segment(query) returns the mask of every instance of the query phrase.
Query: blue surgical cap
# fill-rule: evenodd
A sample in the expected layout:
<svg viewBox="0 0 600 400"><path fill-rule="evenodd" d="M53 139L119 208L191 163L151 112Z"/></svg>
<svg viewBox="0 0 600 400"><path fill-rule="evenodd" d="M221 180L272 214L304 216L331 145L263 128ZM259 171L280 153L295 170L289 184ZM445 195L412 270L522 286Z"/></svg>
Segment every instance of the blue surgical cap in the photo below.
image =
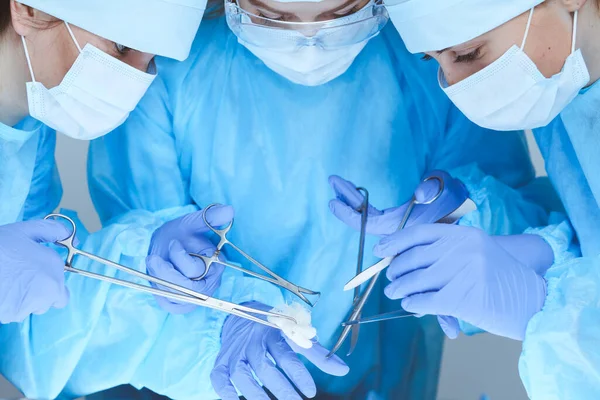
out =
<svg viewBox="0 0 600 400"><path fill-rule="evenodd" d="M496 28L539 4L545 0L398 0L388 0L386 4L391 20L400 34L410 52L415 53L438 51L467 42Z"/></svg>
<svg viewBox="0 0 600 400"><path fill-rule="evenodd" d="M200 24L206 7L207 0L19 0L20 2L109 40L139 51L171 58L181 61L186 59L189 54L193 40Z"/></svg>

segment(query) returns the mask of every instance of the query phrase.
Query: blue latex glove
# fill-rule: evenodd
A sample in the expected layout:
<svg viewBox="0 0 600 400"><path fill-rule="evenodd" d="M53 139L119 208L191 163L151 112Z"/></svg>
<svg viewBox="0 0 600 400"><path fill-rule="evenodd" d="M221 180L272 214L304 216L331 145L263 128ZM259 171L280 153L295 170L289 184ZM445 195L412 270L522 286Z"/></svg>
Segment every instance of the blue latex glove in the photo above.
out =
<svg viewBox="0 0 600 400"><path fill-rule="evenodd" d="M42 314L48 311L51 307L61 308L67 305L69 298L69 293L64 283L64 272L65 262L57 252L43 244L63 240L70 236L70 231L60 222L48 220L33 220L24 222L14 223L0 227L0 323L21 322L31 314Z"/></svg>
<svg viewBox="0 0 600 400"><path fill-rule="evenodd" d="M554 262L554 253L551 247L541 236L533 234L524 234L518 235L493 236L494 240L506 250L510 254L526 266L534 270L539 276L544 276Z"/></svg>
<svg viewBox="0 0 600 400"><path fill-rule="evenodd" d="M548 243L541 237L537 235L527 234L513 235L492 236L494 240L512 256L525 266L533 270L540 276L544 276L546 272L554 262L554 254L552 249ZM451 338L456 338L460 331L460 326L459 322L456 318L445 316L438 316L438 320L445 333Z"/></svg>
<svg viewBox="0 0 600 400"><path fill-rule="evenodd" d="M334 175L329 177L329 182L337 197L329 202L330 211L341 221L355 230L360 230L361 214L356 211L361 205L363 201L363 194L358 191L353 183ZM370 203L368 207L367 234L382 236L396 232L406 212L410 199L400 206L383 210L376 209ZM434 197L438 193L439 183L433 179L419 184L414 193L419 202L423 202ZM444 180L446 195L450 195L454 192L465 190L462 183L445 172L435 170L425 175L425 177L433 175L439 176ZM406 226L410 226L415 224L433 222L429 218L431 214L426 213L426 206L417 205L413 210Z"/></svg>
<svg viewBox="0 0 600 400"><path fill-rule="evenodd" d="M197 211L168 222L155 231L152 237L148 256L146 260L147 272L151 275L193 290L197 292L211 296L220 285L221 276L225 267L220 264L213 264L208 273L203 279L196 281L190 279L201 276L205 270L205 264L201 259L188 255L191 253L212 256L217 247L209 240L207 235L210 231L202 217L203 211ZM214 228L229 224L235 215L232 207L219 205L211 208L207 211L206 219ZM180 303L171 299L155 296L159 306L170 313L181 314L193 311L197 306L192 304ZM151 284L155 287L165 290L170 290L159 285Z"/></svg>
<svg viewBox="0 0 600 400"><path fill-rule="evenodd" d="M534 314L541 310L546 296L546 283L544 279L505 250L493 237L476 228L441 224L427 224L408 228L382 239L374 249L374 254L380 257L396 256L386 273L391 282L385 289L385 294L391 299L402 299L402 308L410 312L455 317L491 333L519 340L523 340L528 322ZM441 321L441 326L449 337L457 337L459 330L456 320L448 319Z"/></svg>
<svg viewBox="0 0 600 400"><path fill-rule="evenodd" d="M278 399L292 400L301 398L294 386L306 397L313 398L316 394L316 386L312 377L296 353L303 355L307 359L325 373L335 376L345 376L349 371L349 367L337 356L325 358L329 352L316 341L310 349L304 349L287 340L281 331L237 316L229 316L224 323L221 338L221 349L210 377L214 390L224 400L238 400L237 388L247 400L269 400L269 397L257 381L256 378ZM245 305L267 311L272 308L257 302L252 302Z"/></svg>

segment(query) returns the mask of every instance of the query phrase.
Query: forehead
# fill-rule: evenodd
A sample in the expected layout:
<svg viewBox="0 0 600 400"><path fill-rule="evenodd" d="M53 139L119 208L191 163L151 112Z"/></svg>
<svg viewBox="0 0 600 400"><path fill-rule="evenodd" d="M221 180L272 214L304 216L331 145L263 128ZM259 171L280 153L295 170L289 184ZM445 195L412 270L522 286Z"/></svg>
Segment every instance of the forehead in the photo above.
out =
<svg viewBox="0 0 600 400"><path fill-rule="evenodd" d="M359 2L358 0L326 0L315 2L300 1L296 2L292 2L272 0L248 0L239 2L241 6L245 3L255 6L266 6L272 9L277 10L283 13L290 13L294 14L303 13L311 13L318 14L338 9L347 5Z"/></svg>

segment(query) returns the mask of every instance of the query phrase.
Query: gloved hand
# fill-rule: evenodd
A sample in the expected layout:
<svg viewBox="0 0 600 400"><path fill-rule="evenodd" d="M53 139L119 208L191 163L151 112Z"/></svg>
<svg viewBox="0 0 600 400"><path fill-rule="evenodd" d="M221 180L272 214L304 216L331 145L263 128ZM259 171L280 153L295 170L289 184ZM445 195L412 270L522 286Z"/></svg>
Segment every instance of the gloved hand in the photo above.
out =
<svg viewBox="0 0 600 400"><path fill-rule="evenodd" d="M554 254L552 248L541 236L532 234L522 234L520 235L506 235L492 236L493 239L513 257L525 266L533 270L540 276L544 276L547 271L554 261ZM456 338L460 331L460 326L459 321L455 318L447 316L438 316L438 320L445 333L451 338Z"/></svg>
<svg viewBox="0 0 600 400"><path fill-rule="evenodd" d="M197 211L168 222L155 231L152 237L146 264L148 274L179 285L203 294L211 296L220 285L221 276L225 267L216 263L211 266L208 273L203 279L197 281L191 280L202 275L205 270L205 264L201 259L188 255L192 253L208 256L212 256L217 247L209 240L207 234L210 230L206 225L202 217L203 211ZM206 219L214 228L229 224L235 215L232 207L219 205L211 208L207 211ZM162 297L155 296L159 306L170 313L181 314L193 311L197 306L192 304L182 303ZM169 289L152 283L152 286L165 290Z"/></svg>
<svg viewBox="0 0 600 400"><path fill-rule="evenodd" d="M385 289L385 295L391 299L402 299L401 307L409 312L455 317L491 333L519 340L523 340L528 322L534 314L541 310L546 296L546 281L532 269L526 266L506 251L493 237L476 228L441 224L427 224L407 228L382 239L374 249L374 254L379 257L396 256L386 273L387 277L392 282ZM443 318L439 323L450 338L458 336L459 328L456 319Z"/></svg>
<svg viewBox="0 0 600 400"><path fill-rule="evenodd" d="M309 372L295 353L301 354L326 374L337 376L345 376L349 371L349 367L337 356L326 359L328 351L316 341L310 349L304 349L287 340L280 330L276 329L232 315L227 318L222 329L221 348L210 376L213 387L222 400L238 400L237 388L247 400L268 400L269 397L254 377L253 373L277 399L296 400L301 399L294 386L306 397L313 398L316 394L316 385ZM252 302L245 305L267 311L272 308L257 302ZM275 362L271 361L269 354Z"/></svg>
<svg viewBox="0 0 600 400"><path fill-rule="evenodd" d="M69 298L69 293L64 283L64 272L65 262L56 251L43 245L43 243L53 243L57 241L66 239L71 234L65 226L59 222L50 220L34 220L9 224L0 227L0 323L21 322L31 314L42 314L48 311L51 307L60 308L67 306Z"/></svg>
<svg viewBox="0 0 600 400"><path fill-rule="evenodd" d="M360 230L361 220L361 215L357 210L361 205L364 198L361 192L357 191L356 186L352 183L338 176L333 175L329 178L329 182L337 197L329 202L330 211L341 221L355 230ZM411 199L398 207L381 210L376 209L370 203L368 207L367 234L382 236L396 232L405 214ZM439 182L435 180L430 180L419 184L414 193L418 202L424 202L435 197L439 189ZM462 183L445 172L435 170L425 175L425 177L436 175L443 179L445 183L445 195L449 196L456 192L465 190ZM413 210L406 226L410 226L419 223L430 223L430 214L426 214L426 206L417 205Z"/></svg>

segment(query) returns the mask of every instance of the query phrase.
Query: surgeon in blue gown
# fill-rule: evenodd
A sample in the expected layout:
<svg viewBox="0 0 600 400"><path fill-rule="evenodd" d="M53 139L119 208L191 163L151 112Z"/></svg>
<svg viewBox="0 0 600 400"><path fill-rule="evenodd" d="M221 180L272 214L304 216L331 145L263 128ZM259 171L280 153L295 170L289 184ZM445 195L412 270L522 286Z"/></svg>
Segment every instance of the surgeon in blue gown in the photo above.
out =
<svg viewBox="0 0 600 400"><path fill-rule="evenodd" d="M465 183L479 210L463 219L462 224L477 226L497 234L509 234L548 222L545 209L529 201L519 189L530 183L534 175L522 133L500 134L482 129L469 122L443 94L434 78L435 68L408 52L391 24L363 44L355 60L326 79L303 79L313 75L309 67L297 72L289 62L284 69L269 50L248 44L249 37L234 34L224 18L203 21L189 60L181 65L162 58L156 62L162 74L125 125L91 144L89 174L92 197L104 224L143 211L158 215L215 203L231 204L235 209L236 220L231 235L232 241L292 282L324 293L312 314L322 344L333 345L352 304L352 294L342 291L342 284L355 274L358 234L337 220L327 207L333 193L327 182L330 175L337 174L369 189L372 202L383 209L407 202L424 174L433 169L445 169ZM357 350L345 359L352 369L345 378L333 378L312 370L321 395L360 399L435 399L443 338L435 318L411 318L362 326ZM209 392L200 392L200 378L189 372L186 362L165 365L153 358L130 364L140 381L152 390L180 399L191 393L209 399ZM396 306L379 289L366 306L365 315L394 310ZM170 349L199 349L183 331L173 331ZM170 320L198 317L202 309L187 314L169 316ZM201 356L208 362L213 359L217 346ZM209 365L193 365L196 371L213 368ZM316 59L325 64L326 56L317 52ZM366 263L376 260L368 250ZM165 373L170 377L171 387L165 383ZM377 241L369 238L367 250ZM90 359L97 352L89 347ZM154 350L166 342L155 343Z"/></svg>
<svg viewBox="0 0 600 400"><path fill-rule="evenodd" d="M438 8L436 1L412 0L388 7L391 17L412 53L424 52L438 61L440 84L449 97L471 120L484 127L506 130L515 129L532 129L544 159L547 173L563 204L567 217L528 231L542 238L552 255L552 261L536 271L535 284L523 286L519 279L507 280L498 279L491 286L486 279L479 279L445 297L445 303L454 306L452 315L460 319L469 314L487 325L491 316L503 321L492 333L508 336L517 332L516 338L524 342L518 370L531 399L591 399L600 396L599 308L600 290L600 164L598 156L600 152L600 58L600 2L593 0L572 2L563 0L447 1L444 9ZM515 269L525 272L519 262L495 264L499 253L484 239L461 248L462 257L452 260L467 262L475 257L484 273L480 277L491 276L487 273ZM423 251L430 252L436 243L413 232L410 240L398 233L396 240L410 246L418 246L426 241ZM500 308L509 302L516 305L534 304L526 313L504 316ZM403 292L403 306L429 282L408 283ZM433 301L414 311L430 314L445 314L444 305ZM442 234L447 243L456 243L455 236L464 240L465 232L453 226ZM488 301L484 304L475 301L463 302L467 290L471 293L486 293ZM422 271L439 257L412 257ZM540 258L541 249L523 245L523 252ZM430 235L444 228L432 226L426 229ZM515 243L524 240L522 234L509 239ZM403 275L394 284L402 285ZM454 62L457 54L463 62ZM440 294L446 285L439 285ZM416 265L405 265L408 270Z"/></svg>

